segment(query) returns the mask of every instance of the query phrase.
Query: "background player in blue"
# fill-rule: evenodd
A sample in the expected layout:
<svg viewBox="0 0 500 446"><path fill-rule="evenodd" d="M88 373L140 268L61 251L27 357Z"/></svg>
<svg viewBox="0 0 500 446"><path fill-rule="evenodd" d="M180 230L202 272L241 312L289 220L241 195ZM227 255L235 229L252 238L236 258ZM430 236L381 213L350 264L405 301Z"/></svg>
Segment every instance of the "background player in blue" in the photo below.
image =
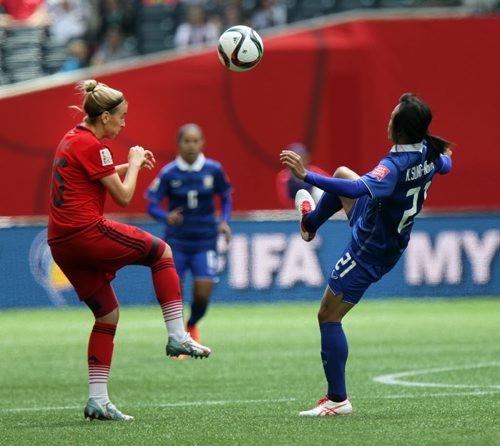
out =
<svg viewBox="0 0 500 446"><path fill-rule="evenodd" d="M318 314L321 337L321 354L328 387L327 395L311 410L300 412L300 416L324 416L352 414L352 406L347 396L345 381L345 367L349 347L340 321L361 298L368 287L393 268L408 244L415 216L420 212L435 173L446 174L451 170L451 143L439 137L430 135L428 129L432 119L431 109L414 94L406 93L401 98L391 115L388 130L389 139L395 142L387 156L370 172L360 177L348 168L340 167L331 178L308 172L304 167L300 156L290 151L282 151L280 158L296 177L325 191L316 208L310 194L303 189L296 193L296 207L300 214L300 231L304 240L311 241L319 227L333 214L343 208L347 214L352 231L352 239L331 272Z"/></svg>
<svg viewBox="0 0 500 446"><path fill-rule="evenodd" d="M228 223L231 212L231 186L221 165L216 161L205 158L202 152L205 140L202 130L198 125L190 123L179 128L177 140L179 154L174 161L164 166L149 188L147 194L149 200L148 213L157 220L166 224L165 237L172 249L177 272L182 280L186 270L190 270L194 280L191 313L187 323L187 328L193 339L200 339L197 324L206 312L216 276L217 266L216 244L219 232L224 235L228 244L231 238L231 231ZM216 223L214 195L219 195L221 200L221 222ZM165 197L168 201L168 211L161 206Z"/></svg>

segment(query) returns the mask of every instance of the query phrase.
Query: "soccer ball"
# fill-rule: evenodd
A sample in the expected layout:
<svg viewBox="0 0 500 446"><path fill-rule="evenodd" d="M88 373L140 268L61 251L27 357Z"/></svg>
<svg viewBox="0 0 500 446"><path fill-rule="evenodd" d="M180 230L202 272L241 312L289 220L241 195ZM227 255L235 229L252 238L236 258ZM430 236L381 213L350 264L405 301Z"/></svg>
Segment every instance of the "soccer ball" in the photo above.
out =
<svg viewBox="0 0 500 446"><path fill-rule="evenodd" d="M228 68L233 71L246 71L251 69L257 65L262 58L264 49L262 40L255 30L247 26L241 25L237 25L228 29L220 36L218 44L218 55L221 62Z"/></svg>

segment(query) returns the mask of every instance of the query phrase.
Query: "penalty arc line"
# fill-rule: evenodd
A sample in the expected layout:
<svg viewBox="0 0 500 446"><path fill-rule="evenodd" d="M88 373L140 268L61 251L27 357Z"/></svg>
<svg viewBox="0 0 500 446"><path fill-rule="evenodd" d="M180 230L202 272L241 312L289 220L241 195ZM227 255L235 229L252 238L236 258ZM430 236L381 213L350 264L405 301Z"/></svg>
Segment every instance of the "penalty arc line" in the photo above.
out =
<svg viewBox="0 0 500 446"><path fill-rule="evenodd" d="M489 363L483 363L467 365L444 367L408 371L378 376L373 378L374 381L382 384L403 386L408 387L428 387L437 388L478 389L500 389L500 385L478 385L458 384L440 383L413 381L408 381L400 378L412 377L427 374L464 370L468 370L491 367L500 367L500 362L491 362Z"/></svg>
<svg viewBox="0 0 500 446"><path fill-rule="evenodd" d="M429 393L413 394L403 395L405 394L397 395L383 395L378 397L364 398L360 399L405 399L428 398L442 397L461 396L487 396L491 395L500 394L500 390L497 391L493 390L491 391L481 391L459 392L445 392Z"/></svg>

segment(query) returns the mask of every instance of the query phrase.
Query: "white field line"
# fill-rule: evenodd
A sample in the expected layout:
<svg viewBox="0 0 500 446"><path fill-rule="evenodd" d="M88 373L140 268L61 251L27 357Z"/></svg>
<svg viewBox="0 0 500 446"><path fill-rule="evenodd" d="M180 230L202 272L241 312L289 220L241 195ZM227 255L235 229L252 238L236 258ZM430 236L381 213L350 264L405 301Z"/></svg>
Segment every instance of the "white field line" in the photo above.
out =
<svg viewBox="0 0 500 446"><path fill-rule="evenodd" d="M215 406L220 405L243 404L265 404L297 401L293 398L285 398L281 399L265 399L243 400L217 400L199 401L187 402L165 403L135 404L132 406L137 407L167 408L172 407ZM50 411L72 410L76 409L83 408L83 405L69 405L65 406L26 407L22 408L0 408L0 413L13 412L27 412Z"/></svg>
<svg viewBox="0 0 500 446"><path fill-rule="evenodd" d="M467 370L491 367L500 367L500 362L493 362L489 363L483 363L457 366L434 368L401 372L374 377L373 381L389 385L394 385L410 387L429 387L436 388L479 389L483 388L494 389L500 389L500 385L480 385L458 384L439 383L412 381L407 381L401 378L413 377L421 375L462 370Z"/></svg>
<svg viewBox="0 0 500 446"><path fill-rule="evenodd" d="M240 400L198 401L188 402L166 403L134 404L133 407L170 408L181 407L196 407L241 404L267 404L298 401L296 398L285 398L281 399ZM500 394L500 390L493 390L489 391L452 392L435 393L405 394L386 395L367 397L350 397L351 400L369 400L392 399L411 399L435 397L472 396L486 396ZM84 405L68 405L66 406L27 407L23 408L0 408L0 413L44 412L47 411L54 411L75 410L82 409Z"/></svg>
<svg viewBox="0 0 500 446"><path fill-rule="evenodd" d="M403 395L405 394L397 395L385 395L377 397L365 398L360 399L404 399L427 398L441 397L460 396L487 396L491 395L500 394L500 390L492 390L490 391L481 391L459 392L447 392L429 393L413 394Z"/></svg>

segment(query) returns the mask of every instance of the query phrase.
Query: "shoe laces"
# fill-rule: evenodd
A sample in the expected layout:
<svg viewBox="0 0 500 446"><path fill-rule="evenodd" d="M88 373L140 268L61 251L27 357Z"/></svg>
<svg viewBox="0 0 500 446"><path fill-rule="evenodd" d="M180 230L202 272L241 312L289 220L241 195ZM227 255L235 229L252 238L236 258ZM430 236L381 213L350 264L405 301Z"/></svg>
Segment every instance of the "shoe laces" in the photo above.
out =
<svg viewBox="0 0 500 446"><path fill-rule="evenodd" d="M112 403L110 402L105 405L107 411L110 412L114 412L120 414L122 413L116 408L116 406Z"/></svg>
<svg viewBox="0 0 500 446"><path fill-rule="evenodd" d="M328 396L326 396L322 398L323 399L318 400L317 406L323 405L325 403L331 400L330 399Z"/></svg>
<svg viewBox="0 0 500 446"><path fill-rule="evenodd" d="M186 336L182 344L187 345L194 346L192 345L196 346L197 344L194 340L189 333L186 333Z"/></svg>

